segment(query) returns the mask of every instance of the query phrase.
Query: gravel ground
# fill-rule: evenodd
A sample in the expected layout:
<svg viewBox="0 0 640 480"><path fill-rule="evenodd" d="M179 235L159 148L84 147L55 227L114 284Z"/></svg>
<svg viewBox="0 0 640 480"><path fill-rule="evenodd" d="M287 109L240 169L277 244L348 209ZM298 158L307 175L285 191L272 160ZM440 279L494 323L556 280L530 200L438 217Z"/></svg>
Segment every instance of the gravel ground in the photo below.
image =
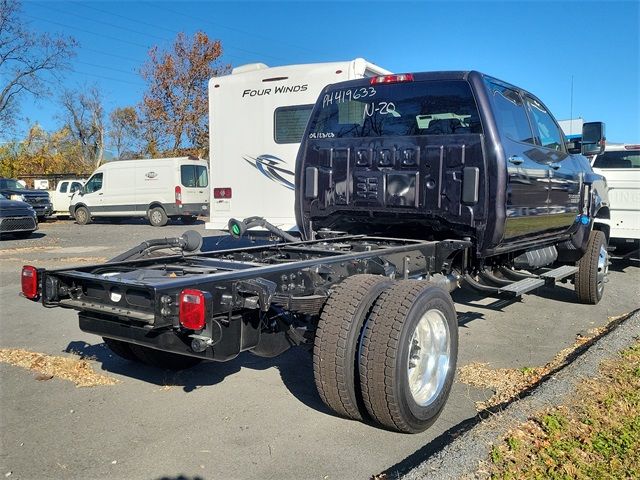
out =
<svg viewBox="0 0 640 480"><path fill-rule="evenodd" d="M494 414L457 438L434 455L401 478L405 480L474 478L480 462L488 459L492 446L500 442L508 431L529 419L534 413L552 407L562 405L567 397L573 395L576 385L584 379L592 378L602 362L616 357L618 352L636 342L640 336L640 312L637 311L611 331L600 338L581 355L568 365L554 374L533 391L530 395L509 405L504 411Z"/></svg>

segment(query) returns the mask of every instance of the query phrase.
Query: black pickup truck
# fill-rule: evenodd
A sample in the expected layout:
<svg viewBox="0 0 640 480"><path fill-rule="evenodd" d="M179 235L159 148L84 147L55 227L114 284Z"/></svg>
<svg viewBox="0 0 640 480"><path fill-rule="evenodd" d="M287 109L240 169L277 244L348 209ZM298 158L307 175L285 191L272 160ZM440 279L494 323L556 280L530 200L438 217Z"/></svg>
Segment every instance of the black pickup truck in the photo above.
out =
<svg viewBox="0 0 640 480"><path fill-rule="evenodd" d="M516 298L530 291L573 280L579 302L596 304L602 296L607 274L608 203L606 185L573 144L568 144L553 117L539 99L517 87L474 71L388 75L327 86L315 105L297 158L295 207L302 238L296 238L258 217L229 221L228 247L202 252L202 238L193 230L178 238L147 241L104 264L53 270L24 266L22 273L22 294L49 307L55 306L78 310L81 330L102 336L109 347L121 357L166 368L185 368L203 360L227 361L245 350L261 356L276 356L296 344L313 348L314 377L320 397L337 414L352 419L369 419L386 428L404 432L421 432L434 422L447 400L455 372L458 346L457 318L450 292L464 284L489 296ZM604 125L587 123L581 147L584 153L603 149ZM249 228L265 227L278 241L251 245Z"/></svg>

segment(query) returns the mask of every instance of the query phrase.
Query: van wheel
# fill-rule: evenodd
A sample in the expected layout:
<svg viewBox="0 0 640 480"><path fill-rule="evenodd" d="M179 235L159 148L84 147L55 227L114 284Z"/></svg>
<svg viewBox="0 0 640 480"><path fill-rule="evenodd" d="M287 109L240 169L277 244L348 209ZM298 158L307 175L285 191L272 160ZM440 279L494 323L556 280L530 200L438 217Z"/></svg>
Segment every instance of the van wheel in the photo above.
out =
<svg viewBox="0 0 640 480"><path fill-rule="evenodd" d="M586 252L578 262L578 272L575 276L575 288L579 302L585 304L596 304L601 300L607 279L609 259L607 248L606 236L602 231L592 230L590 235Z"/></svg>
<svg viewBox="0 0 640 480"><path fill-rule="evenodd" d="M389 429L407 433L415 433L423 431L433 424L443 409L450 392L456 369L458 345L457 317L452 299L448 292L427 282L411 281L402 281L384 292L376 302L364 331L360 356L360 377L363 400L372 418Z"/></svg>
<svg viewBox="0 0 640 480"><path fill-rule="evenodd" d="M168 218L163 208L161 207L155 207L150 209L148 213L148 218L151 225L155 227L161 227L166 225L168 221Z"/></svg>
<svg viewBox="0 0 640 480"><path fill-rule="evenodd" d="M130 347L133 354L146 364L157 368L175 370L181 370L193 367L201 362L201 359L194 357L162 351L139 345L131 344Z"/></svg>
<svg viewBox="0 0 640 480"><path fill-rule="evenodd" d="M87 208L85 207L78 207L74 212L74 217L77 224L81 225L85 225L91 223L91 217L89 212Z"/></svg>
<svg viewBox="0 0 640 480"><path fill-rule="evenodd" d="M357 368L359 347L362 331L373 304L383 291L391 286L393 282L384 276L363 274L349 277L334 288L323 308L317 327L314 343L313 358L314 378L319 395L325 404L340 416L360 420L367 414L359 392L360 383Z"/></svg>
<svg viewBox="0 0 640 480"><path fill-rule="evenodd" d="M122 341L109 338L103 337L103 340L106 345L113 353L122 358L130 361L139 362L141 361L133 352L130 347L130 344Z"/></svg>

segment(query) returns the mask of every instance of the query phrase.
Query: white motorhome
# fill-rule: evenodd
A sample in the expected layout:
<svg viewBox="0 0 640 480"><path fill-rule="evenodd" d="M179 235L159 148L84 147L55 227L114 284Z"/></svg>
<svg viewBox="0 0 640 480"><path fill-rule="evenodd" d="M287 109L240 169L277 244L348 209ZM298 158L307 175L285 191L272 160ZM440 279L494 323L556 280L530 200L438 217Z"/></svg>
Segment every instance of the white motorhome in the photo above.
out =
<svg viewBox="0 0 640 480"><path fill-rule="evenodd" d="M170 218L174 219L179 218L185 223L193 223L199 215L207 215L209 199L209 175L206 161L190 157L129 160L114 161L106 163L97 169L82 188L72 196L69 211L78 224L86 224L96 217L145 217L154 226L164 226Z"/></svg>
<svg viewBox="0 0 640 480"><path fill-rule="evenodd" d="M322 89L329 84L352 79L387 74L391 72L359 58L351 61L272 67L259 63L234 68L229 75L212 78L209 83L210 159L212 177L210 221L205 228L226 229L230 217L241 219L252 216L260 216L283 229L290 230L296 228L294 208L294 177L296 156L312 108Z"/></svg>

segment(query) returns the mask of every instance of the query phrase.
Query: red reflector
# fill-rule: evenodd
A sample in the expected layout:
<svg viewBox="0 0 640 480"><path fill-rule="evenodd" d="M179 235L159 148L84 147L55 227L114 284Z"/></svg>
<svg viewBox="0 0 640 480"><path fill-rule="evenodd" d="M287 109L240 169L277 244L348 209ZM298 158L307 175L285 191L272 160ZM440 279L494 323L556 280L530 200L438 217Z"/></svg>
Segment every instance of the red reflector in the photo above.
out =
<svg viewBox="0 0 640 480"><path fill-rule="evenodd" d="M181 187L180 186L176 186L175 189L175 204L177 205L181 205L182 203Z"/></svg>
<svg viewBox="0 0 640 480"><path fill-rule="evenodd" d="M395 83L408 82L412 82L414 79L412 74L408 73L406 74L402 74L384 75L380 76L372 77L370 81L371 85L384 84Z"/></svg>
<svg viewBox="0 0 640 480"><path fill-rule="evenodd" d="M192 289L185 289L180 293L179 310L179 321L181 325L188 329L197 330L204 328L206 319L205 318L206 305L205 304L205 295L203 291Z"/></svg>
<svg viewBox="0 0 640 480"><path fill-rule="evenodd" d="M22 271L21 278L21 282L22 292L25 297L31 299L36 299L38 296L38 274L36 268L32 266L23 266Z"/></svg>
<svg viewBox="0 0 640 480"><path fill-rule="evenodd" d="M224 188L214 188L214 199L228 199L232 198L232 188L226 187Z"/></svg>

